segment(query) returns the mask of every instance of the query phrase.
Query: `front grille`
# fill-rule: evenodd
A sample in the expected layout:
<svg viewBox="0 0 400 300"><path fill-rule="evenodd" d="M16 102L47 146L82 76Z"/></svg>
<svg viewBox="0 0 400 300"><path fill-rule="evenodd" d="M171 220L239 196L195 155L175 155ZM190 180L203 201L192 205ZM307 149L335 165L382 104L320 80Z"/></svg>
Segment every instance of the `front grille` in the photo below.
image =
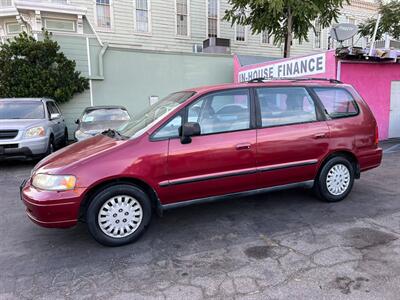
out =
<svg viewBox="0 0 400 300"><path fill-rule="evenodd" d="M18 144L7 144L3 145L0 145L0 147L4 148L5 149L14 149L18 148Z"/></svg>
<svg viewBox="0 0 400 300"><path fill-rule="evenodd" d="M18 134L18 130L0 130L0 139L11 139L15 138Z"/></svg>

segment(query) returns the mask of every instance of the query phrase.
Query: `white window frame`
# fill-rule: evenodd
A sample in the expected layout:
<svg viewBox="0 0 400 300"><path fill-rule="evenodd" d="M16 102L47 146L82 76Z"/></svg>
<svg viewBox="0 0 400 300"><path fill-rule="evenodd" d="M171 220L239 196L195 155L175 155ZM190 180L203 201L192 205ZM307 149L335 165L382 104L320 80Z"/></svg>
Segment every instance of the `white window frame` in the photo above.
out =
<svg viewBox="0 0 400 300"><path fill-rule="evenodd" d="M272 34L268 34L269 38L268 37L268 41L267 43L263 42L263 36L264 32L267 32L267 30L265 30L261 32L260 35L260 44L263 45L273 45L273 36Z"/></svg>
<svg viewBox="0 0 400 300"><path fill-rule="evenodd" d="M320 32L319 41L320 46L318 48L316 43L317 39L317 36L314 31L313 33L314 37L313 42L313 49L323 49L323 29L321 24L319 24L320 28L319 34ZM320 21L316 20L314 22L315 29L318 21L319 22Z"/></svg>
<svg viewBox="0 0 400 300"><path fill-rule="evenodd" d="M5 30L7 35L17 35L23 31L22 26L17 22L6 22L5 25ZM9 25L13 25L15 24L19 24L20 26L20 31L16 32L10 32L9 27Z"/></svg>
<svg viewBox="0 0 400 300"><path fill-rule="evenodd" d="M245 25L240 25L235 23L234 32L235 30L234 38L234 42L237 43L242 44L247 43L247 26ZM244 39L243 41L239 40L237 40L237 30L238 26L243 26L244 28Z"/></svg>
<svg viewBox="0 0 400 300"><path fill-rule="evenodd" d="M10 5L3 5L5 6L1 5L0 8L1 9L13 7L14 1L13 0L9 1L11 2Z"/></svg>
<svg viewBox="0 0 400 300"><path fill-rule="evenodd" d="M214 0L217 1L217 38L220 37L220 0ZM207 0L205 1L206 7L206 24L205 29L206 27L206 31L205 33L206 39L210 38L208 34L209 29L208 26L209 13L208 6L208 2L211 0Z"/></svg>
<svg viewBox="0 0 400 300"><path fill-rule="evenodd" d="M175 4L175 36L178 38L190 38L191 34L191 28L190 7L191 1L189 0L187 0L187 35L182 35L178 34L177 29L177 15L178 17L177 10L177 0L174 0Z"/></svg>
<svg viewBox="0 0 400 300"><path fill-rule="evenodd" d="M145 0L147 1L148 15L148 31L146 32L142 32L137 30L136 13L136 0L133 0L133 13L134 27L134 31L135 35L140 35L151 36L152 34L152 23L151 4L151 0ZM175 5L176 7L176 4Z"/></svg>
<svg viewBox="0 0 400 300"><path fill-rule="evenodd" d="M42 19L44 20L43 25L45 29L49 31L62 32L66 32L70 33L73 32L77 32L77 26L76 21L75 19L59 18L55 18L49 17L51 18L46 17ZM73 24L73 30L68 30L52 29L47 27L47 22L48 20L66 22L72 22Z"/></svg>
<svg viewBox="0 0 400 300"><path fill-rule="evenodd" d="M97 2L98 1L94 0L94 14L95 26L98 32L113 32L114 30L114 21L113 2L115 1L111 0L110 1L110 5L109 3L110 9L110 28L104 27L102 27L98 25L97 12Z"/></svg>
<svg viewBox="0 0 400 300"><path fill-rule="evenodd" d="M358 21L356 17L352 16L346 16L346 20L348 24L349 23L357 26L358 25ZM358 35L357 34L350 39L346 41L348 45L348 46L352 46L354 44L355 40L355 39ZM353 22L350 21L355 21Z"/></svg>

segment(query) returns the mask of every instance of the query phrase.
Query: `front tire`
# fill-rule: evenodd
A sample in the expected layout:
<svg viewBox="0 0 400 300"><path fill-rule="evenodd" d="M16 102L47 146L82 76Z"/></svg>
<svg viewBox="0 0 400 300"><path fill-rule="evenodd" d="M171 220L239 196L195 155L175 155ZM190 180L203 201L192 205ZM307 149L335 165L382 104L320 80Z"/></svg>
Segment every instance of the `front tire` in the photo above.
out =
<svg viewBox="0 0 400 300"><path fill-rule="evenodd" d="M317 196L322 200L328 202L336 202L340 201L344 199L348 196L352 189L354 182L354 168L353 164L343 157L337 157L332 158L325 163L315 181L314 190Z"/></svg>
<svg viewBox="0 0 400 300"><path fill-rule="evenodd" d="M56 146L55 145L54 137L52 136L50 136L49 141L47 148L47 150L45 154L45 157L51 154L55 151Z"/></svg>
<svg viewBox="0 0 400 300"><path fill-rule="evenodd" d="M144 232L150 221L152 213L150 199L141 189L135 186L127 184L121 184L108 187L96 194L93 198L88 207L86 214L86 219L89 231L95 240L101 244L107 246L120 246L131 243L138 239Z"/></svg>
<svg viewBox="0 0 400 300"><path fill-rule="evenodd" d="M69 129L65 128L63 139L61 142L61 145L59 146L64 147L68 145L68 130Z"/></svg>

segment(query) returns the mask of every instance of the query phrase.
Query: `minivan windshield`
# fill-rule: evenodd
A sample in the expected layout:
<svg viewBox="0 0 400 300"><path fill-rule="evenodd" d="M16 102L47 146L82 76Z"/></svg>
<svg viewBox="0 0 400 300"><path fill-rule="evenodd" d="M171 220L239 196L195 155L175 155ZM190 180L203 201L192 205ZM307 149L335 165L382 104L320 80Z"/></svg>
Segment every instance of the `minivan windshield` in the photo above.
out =
<svg viewBox="0 0 400 300"><path fill-rule="evenodd" d="M16 101L10 100L12 101L0 101L0 119L44 119L45 115L44 114L44 107L42 101L28 101L14 100Z"/></svg>
<svg viewBox="0 0 400 300"><path fill-rule="evenodd" d="M171 94L158 102L139 113L135 114L130 122L127 123L118 129L118 132L123 136L130 137L130 138L139 136L139 135L165 116L167 114L189 98L194 95L194 92L186 92L179 92Z"/></svg>

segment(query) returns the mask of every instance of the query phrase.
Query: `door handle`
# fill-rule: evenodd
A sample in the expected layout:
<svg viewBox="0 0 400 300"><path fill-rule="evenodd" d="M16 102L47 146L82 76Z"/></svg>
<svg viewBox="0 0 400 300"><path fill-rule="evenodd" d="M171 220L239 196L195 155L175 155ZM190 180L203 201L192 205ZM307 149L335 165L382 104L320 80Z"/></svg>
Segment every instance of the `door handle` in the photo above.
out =
<svg viewBox="0 0 400 300"><path fill-rule="evenodd" d="M318 133L320 134L316 134L312 137L315 139L320 139L327 138L328 136L328 134L326 133Z"/></svg>
<svg viewBox="0 0 400 300"><path fill-rule="evenodd" d="M242 144L237 144L236 146L236 150L249 150L251 148L251 144L249 143L240 143Z"/></svg>

